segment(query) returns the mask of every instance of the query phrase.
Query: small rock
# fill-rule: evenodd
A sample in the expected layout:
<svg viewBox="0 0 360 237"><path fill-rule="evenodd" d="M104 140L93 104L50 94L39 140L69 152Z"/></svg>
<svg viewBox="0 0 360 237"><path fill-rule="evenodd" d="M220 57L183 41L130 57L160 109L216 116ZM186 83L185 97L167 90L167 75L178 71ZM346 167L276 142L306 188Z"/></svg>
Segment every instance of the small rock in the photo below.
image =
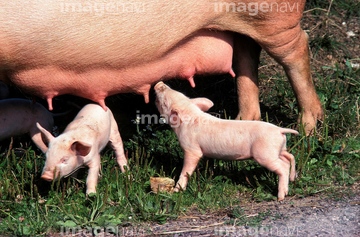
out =
<svg viewBox="0 0 360 237"><path fill-rule="evenodd" d="M353 37L357 35L352 31L348 31L347 33L346 31L347 37L348 38Z"/></svg>
<svg viewBox="0 0 360 237"><path fill-rule="evenodd" d="M151 189L154 193L161 192L165 192L172 193L174 188L175 182L173 179L165 177L150 177L150 183Z"/></svg>
<svg viewBox="0 0 360 237"><path fill-rule="evenodd" d="M359 69L360 68L360 64L358 63L351 63L351 67L357 69Z"/></svg>

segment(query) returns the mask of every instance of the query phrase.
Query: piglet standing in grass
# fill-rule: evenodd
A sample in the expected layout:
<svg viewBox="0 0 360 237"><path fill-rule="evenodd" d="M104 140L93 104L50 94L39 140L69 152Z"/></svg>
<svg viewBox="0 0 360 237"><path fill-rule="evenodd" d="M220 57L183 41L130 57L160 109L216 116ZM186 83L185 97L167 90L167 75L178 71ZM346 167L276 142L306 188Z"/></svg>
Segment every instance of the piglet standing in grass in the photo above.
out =
<svg viewBox="0 0 360 237"><path fill-rule="evenodd" d="M62 134L57 137L53 137L50 132L43 128L38 124L36 124L48 142L48 149L46 153L46 161L41 178L50 181L57 178L68 176L83 166L87 166L89 170L86 183L87 187L86 194L95 193L98 180L99 172L101 167L100 160L100 152L109 142L114 150L119 165L122 172L124 172L127 165L127 160L124 154L123 143L118 128L117 124L110 109L105 110L100 106L96 104L88 104L79 112L75 118L66 128Z"/></svg>
<svg viewBox="0 0 360 237"><path fill-rule="evenodd" d="M202 156L228 160L240 160L252 158L260 164L279 176L278 193L278 201L283 200L288 193L288 184L289 180L294 181L296 175L295 170L295 160L293 155L286 151L286 133L299 134L295 130L279 127L269 123L258 121L250 121L228 120L220 119L204 112L214 105L210 100L203 98L190 99L180 92L173 90L162 82L158 82L154 87L156 94L156 105L160 113L167 121L176 133L181 146L184 152L184 165L174 191L185 190L187 185L189 176L191 176Z"/></svg>

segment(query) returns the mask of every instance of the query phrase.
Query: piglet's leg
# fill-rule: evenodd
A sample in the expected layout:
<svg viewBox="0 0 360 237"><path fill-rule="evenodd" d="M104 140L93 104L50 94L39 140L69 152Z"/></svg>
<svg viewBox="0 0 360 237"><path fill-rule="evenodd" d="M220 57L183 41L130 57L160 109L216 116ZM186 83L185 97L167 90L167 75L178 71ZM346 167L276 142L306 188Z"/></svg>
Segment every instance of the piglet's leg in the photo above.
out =
<svg viewBox="0 0 360 237"><path fill-rule="evenodd" d="M182 190L185 190L188 182L189 177L192 175L199 162L201 158L201 156L185 152L184 159L184 163L183 168L180 175L179 179L174 189L174 192L178 192Z"/></svg>
<svg viewBox="0 0 360 237"><path fill-rule="evenodd" d="M279 179L278 184L278 201L282 201L288 193L289 174L290 164L290 163L287 159L286 161L278 157L275 159L266 159L262 158L258 159L254 158L259 164L273 172L274 172L278 175Z"/></svg>
<svg viewBox="0 0 360 237"><path fill-rule="evenodd" d="M100 154L99 154L94 157L93 157L92 161L88 163L89 170L86 182L87 189L85 194L96 193L96 186L97 186L100 169Z"/></svg>
<svg viewBox="0 0 360 237"><path fill-rule="evenodd" d="M283 150L280 155L280 159L281 159L286 162L290 162L291 167L290 170L290 181L294 182L293 181L295 180L296 176L295 163L295 159L293 155L285 150Z"/></svg>
<svg viewBox="0 0 360 237"><path fill-rule="evenodd" d="M117 158L117 162L122 172L125 172L125 166L128 166L126 157L124 153L123 143L119 132L117 126L111 129L110 139L110 143L112 147L115 152L116 158Z"/></svg>

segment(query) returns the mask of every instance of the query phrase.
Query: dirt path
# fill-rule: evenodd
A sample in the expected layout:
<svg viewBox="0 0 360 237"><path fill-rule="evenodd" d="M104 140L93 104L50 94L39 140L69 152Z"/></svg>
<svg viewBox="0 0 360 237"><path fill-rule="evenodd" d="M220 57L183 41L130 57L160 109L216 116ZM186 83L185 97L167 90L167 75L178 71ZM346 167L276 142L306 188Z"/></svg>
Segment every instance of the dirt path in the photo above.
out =
<svg viewBox="0 0 360 237"><path fill-rule="evenodd" d="M350 196L340 200L336 200L319 196L300 199L287 200L283 203L275 202L254 203L244 208L246 217L254 217L265 212L266 216L261 216L263 219L258 226L234 225L230 225L230 217L226 212L220 214L204 215L197 215L185 217L181 217L177 220L168 222L164 225L159 225L149 226L153 233L152 236L174 236L178 237L199 236L220 236L224 237L233 236L304 236L329 236L334 237L338 236L349 237L356 237L360 236L360 192L356 186L354 192ZM127 235L125 228L123 234ZM234 218L231 222L234 223Z"/></svg>
<svg viewBox="0 0 360 237"><path fill-rule="evenodd" d="M74 233L67 232L53 233L46 235L49 237L66 237L75 236L88 237L92 236L113 237L127 237L134 236L141 237L145 236L186 237L235 237L239 236L274 237L290 236L309 237L360 237L360 183L356 183L344 191L339 188L333 193L333 197L329 197L328 194L320 194L316 196L311 196L303 198L293 197L287 197L285 201L281 202L274 201L266 202L252 202L244 204L239 207L242 211L240 215L234 215L234 207L206 214L195 211L188 211L186 215L181 215L175 220L171 220L162 225L151 223L142 223L137 225L132 222L116 227L116 229L96 229L78 230ZM255 222L249 223L256 218Z"/></svg>

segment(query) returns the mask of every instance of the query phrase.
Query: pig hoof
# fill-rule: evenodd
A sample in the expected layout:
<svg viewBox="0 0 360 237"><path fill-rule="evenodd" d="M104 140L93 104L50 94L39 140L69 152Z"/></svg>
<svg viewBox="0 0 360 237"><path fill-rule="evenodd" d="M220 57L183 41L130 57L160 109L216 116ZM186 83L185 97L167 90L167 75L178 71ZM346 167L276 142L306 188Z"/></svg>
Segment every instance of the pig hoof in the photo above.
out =
<svg viewBox="0 0 360 237"><path fill-rule="evenodd" d="M182 186L177 185L173 190L173 192L179 192L184 191L187 189L185 188L180 187Z"/></svg>
<svg viewBox="0 0 360 237"><path fill-rule="evenodd" d="M96 191L94 190L87 190L86 192L86 196L91 197L95 197L96 195Z"/></svg>
<svg viewBox="0 0 360 237"><path fill-rule="evenodd" d="M128 181L135 181L135 178L131 175L133 174L129 174L124 177L127 178Z"/></svg>
<svg viewBox="0 0 360 237"><path fill-rule="evenodd" d="M185 185L184 189L182 185L178 184L175 186L173 193L174 192L179 192L187 190L186 189L186 185Z"/></svg>
<svg viewBox="0 0 360 237"><path fill-rule="evenodd" d="M288 193L289 192L285 192L281 194L278 194L278 201L282 201L286 198L285 197Z"/></svg>

